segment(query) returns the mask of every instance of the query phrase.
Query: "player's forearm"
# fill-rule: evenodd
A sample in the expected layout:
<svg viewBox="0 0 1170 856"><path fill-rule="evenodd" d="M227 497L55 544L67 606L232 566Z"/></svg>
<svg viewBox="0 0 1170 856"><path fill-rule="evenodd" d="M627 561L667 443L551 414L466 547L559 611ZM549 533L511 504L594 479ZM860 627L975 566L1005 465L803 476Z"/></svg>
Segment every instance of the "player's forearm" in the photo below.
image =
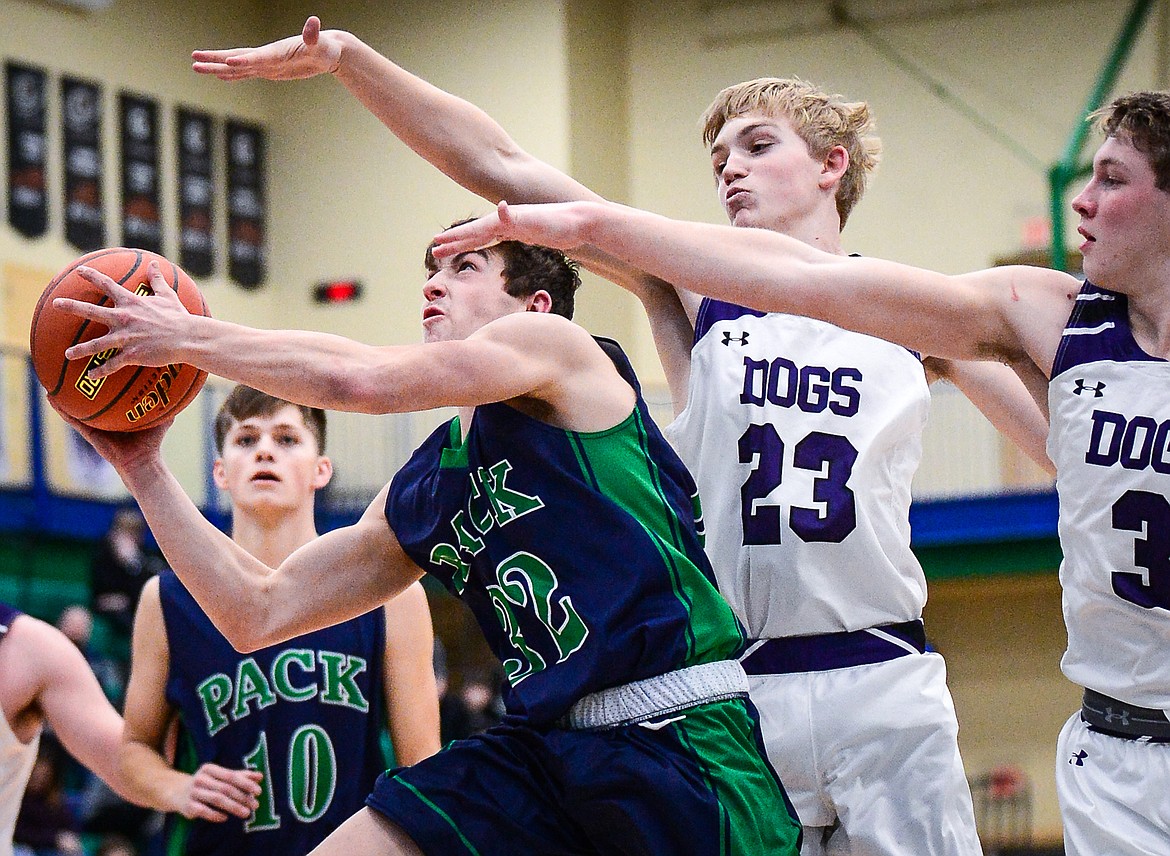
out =
<svg viewBox="0 0 1170 856"><path fill-rule="evenodd" d="M575 225L584 241L682 289L761 310L805 315L934 354L959 359L985 359L995 354L995 341L1001 321L989 305L976 299L974 290L953 288L949 277L878 259L857 259L824 252L804 242L773 231L679 221L613 203L593 203L579 206L581 222Z"/></svg>
<svg viewBox="0 0 1170 856"><path fill-rule="evenodd" d="M159 457L116 463L120 476L139 504L168 563L215 625L235 647L247 647L258 633L265 630L273 613L270 580L273 571L246 552L204 518Z"/></svg>
<svg viewBox="0 0 1170 856"><path fill-rule="evenodd" d="M343 46L341 58L335 77L400 140L422 157L462 186L494 203L504 198L528 201L550 201L551 197L542 195L536 181L536 173L551 175L552 168L543 166L520 148L498 123L476 106L436 87L400 67L349 33L336 33Z"/></svg>
<svg viewBox="0 0 1170 856"><path fill-rule="evenodd" d="M128 740L122 743L119 754L119 759L128 798L137 803L164 812L180 812L184 806L184 795L188 790L191 779L190 775L176 770L152 747L134 740Z"/></svg>
<svg viewBox="0 0 1170 856"><path fill-rule="evenodd" d="M258 330L214 319L191 316L190 335L178 348L179 361L190 363L219 376L251 386L278 397L300 404L351 412L382 413L407 409L405 385L411 380L410 367L395 356L407 357L406 348L379 348L330 334L295 330Z"/></svg>

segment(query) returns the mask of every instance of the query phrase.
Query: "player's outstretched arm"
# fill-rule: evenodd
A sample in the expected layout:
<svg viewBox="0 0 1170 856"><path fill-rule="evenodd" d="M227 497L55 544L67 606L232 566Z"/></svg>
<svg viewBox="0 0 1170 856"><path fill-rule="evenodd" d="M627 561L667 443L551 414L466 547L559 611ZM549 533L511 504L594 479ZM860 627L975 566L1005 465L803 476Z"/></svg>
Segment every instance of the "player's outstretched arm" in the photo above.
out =
<svg viewBox="0 0 1170 856"><path fill-rule="evenodd" d="M187 363L290 401L335 410L372 413L420 411L443 406L469 406L526 395L563 377L577 378L570 355L592 352L590 338L569 320L543 312L522 312L521 329L514 329L515 315L493 321L467 339L406 346L369 346L340 336L306 331L261 330L188 313L170 289L159 286L154 295L136 296L100 272L83 267L84 275L110 299L106 306L58 297L54 306L109 327L105 335L67 349L68 359L77 359L115 347L121 351L93 373L98 378L123 365L163 365L174 362Z"/></svg>
<svg viewBox="0 0 1170 856"><path fill-rule="evenodd" d="M433 664L434 640L431 618L426 596L421 584L416 583L385 605L386 639L383 667L386 709L392 744L399 764L410 765L437 752L440 746L438 694Z"/></svg>
<svg viewBox="0 0 1170 856"><path fill-rule="evenodd" d="M166 559L210 619L238 651L250 651L363 614L383 604L421 577L422 571L407 558L381 513L387 489L382 491L357 523L323 535L296 551L276 569L264 565L204 518L161 458L160 446L169 422L133 434L98 431L63 415L115 469L136 499Z"/></svg>
<svg viewBox="0 0 1170 856"><path fill-rule="evenodd" d="M765 310L803 314L906 345L922 352L955 359L1031 360L1045 372L1050 370L1061 331L1080 283L1066 274L1037 268L998 268L954 277L877 259L845 257L823 252L793 238L770 231L678 221L612 203L585 203L538 206L499 206L496 213L442 234L436 240L436 259L504 239L527 241L567 249L588 244L681 288Z"/></svg>
<svg viewBox="0 0 1170 856"><path fill-rule="evenodd" d="M337 30L321 30L320 20L315 16L308 18L301 34L260 47L214 51L194 51L194 70L226 80L254 79L289 80L330 72L399 139L462 186L494 202L501 197L533 202L598 198L591 191L552 166L526 153L490 116L472 104L430 84L384 57L351 33Z"/></svg>
<svg viewBox="0 0 1170 856"><path fill-rule="evenodd" d="M408 72L348 32L321 29L319 18L309 17L301 35L283 39L262 47L194 52L194 70L228 80L259 78L282 81L330 72L402 142L457 183L494 204L504 198L517 202L545 202L602 199L597 194L560 170L523 150L501 125L479 107ZM588 247L574 254L585 267L637 295L645 305L673 391L681 370L685 390L685 372L689 365L690 332L681 351L675 344L674 330L689 320L676 316L663 289L673 291L669 285ZM681 306L692 319L699 301L684 293Z"/></svg>
<svg viewBox="0 0 1170 856"><path fill-rule="evenodd" d="M131 669L124 710L125 724L120 747L121 767L136 801L161 811L179 813L189 818L221 823L230 816L246 818L258 807L261 773L249 770L232 770L213 764L204 764L193 775L174 769L163 755L167 733L175 713L166 698L166 684L169 670L170 654L161 605L159 581L157 577L148 581L141 595L133 629Z"/></svg>

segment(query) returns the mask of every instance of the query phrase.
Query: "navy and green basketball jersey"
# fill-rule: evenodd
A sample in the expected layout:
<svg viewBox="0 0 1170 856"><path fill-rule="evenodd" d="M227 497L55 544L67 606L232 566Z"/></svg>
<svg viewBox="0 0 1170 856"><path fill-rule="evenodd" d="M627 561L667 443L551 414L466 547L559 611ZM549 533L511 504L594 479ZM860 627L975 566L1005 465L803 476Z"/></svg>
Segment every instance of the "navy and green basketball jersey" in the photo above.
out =
<svg viewBox="0 0 1170 856"><path fill-rule="evenodd" d="M180 717L175 767L191 773L208 761L230 768L252 768L264 773L259 809L247 820L232 817L221 823L187 820L177 813L167 817L166 852L170 854L305 854L361 807L385 765L379 740L385 724L383 666L386 626L382 610L245 655L234 650L171 571L160 577L160 594L171 660L165 695Z"/></svg>
<svg viewBox="0 0 1170 856"><path fill-rule="evenodd" d="M576 700L589 693L696 664L735 657L743 646L743 629L718 591L696 527L697 493L693 480L650 418L628 361L615 343L598 340L638 395L636 406L623 422L605 431L585 433L556 428L500 403L477 406L465 441L457 418L441 426L416 451L392 481L386 505L387 521L410 558L468 604L506 673L505 703L510 720L541 726L556 722Z"/></svg>

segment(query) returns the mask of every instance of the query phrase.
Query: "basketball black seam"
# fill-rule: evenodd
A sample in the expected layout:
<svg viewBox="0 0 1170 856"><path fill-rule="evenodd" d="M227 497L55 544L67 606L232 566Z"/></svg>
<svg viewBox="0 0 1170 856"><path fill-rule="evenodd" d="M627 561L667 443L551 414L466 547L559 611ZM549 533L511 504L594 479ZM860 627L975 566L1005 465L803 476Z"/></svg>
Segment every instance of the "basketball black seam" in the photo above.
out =
<svg viewBox="0 0 1170 856"><path fill-rule="evenodd" d="M61 371L54 387L49 393L49 397L54 397L59 393L64 383L70 361L66 359L62 363ZM142 254L140 250L130 250L136 254L136 261L127 274L117 281L119 285L124 285L142 265ZM79 342L90 324L90 319L85 319L78 329L70 346L75 345ZM106 306L109 298L104 295L95 305ZM70 273L85 262L78 261L66 274ZM127 248L117 248L122 251ZM87 262L94 259L86 259ZM63 275L58 279L64 279Z"/></svg>
<svg viewBox="0 0 1170 856"><path fill-rule="evenodd" d="M36 330L40 315L44 307L54 297L54 293L60 282L80 266L110 253L121 251L125 248L112 248L84 256L58 275L46 288L35 309L31 328L32 332ZM64 379L65 368L69 365L67 360L63 364L62 373L57 382L56 386L51 391L47 390L49 397L56 395L59 391ZM30 352L35 366L36 340L36 335L31 335L30 340Z"/></svg>

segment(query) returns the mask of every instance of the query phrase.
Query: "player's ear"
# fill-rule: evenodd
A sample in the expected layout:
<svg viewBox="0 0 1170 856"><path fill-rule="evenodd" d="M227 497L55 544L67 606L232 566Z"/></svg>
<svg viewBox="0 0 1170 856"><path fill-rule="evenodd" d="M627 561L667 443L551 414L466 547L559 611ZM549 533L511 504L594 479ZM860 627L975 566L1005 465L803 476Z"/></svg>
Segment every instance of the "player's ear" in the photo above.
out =
<svg viewBox="0 0 1170 856"><path fill-rule="evenodd" d="M552 308L552 299L550 294L544 290L538 290L528 298L527 305L527 311L532 311L546 313L551 312Z"/></svg>
<svg viewBox="0 0 1170 856"><path fill-rule="evenodd" d="M820 185L826 190L843 177L850 163L848 151L842 146L838 145L831 148L822 162L822 171L820 177Z"/></svg>
<svg viewBox="0 0 1170 856"><path fill-rule="evenodd" d="M212 473L214 482L217 487L225 491L228 487L226 474L222 458L218 458L213 462Z"/></svg>
<svg viewBox="0 0 1170 856"><path fill-rule="evenodd" d="M330 458L321 455L318 459L313 481L313 487L318 490L323 488L328 484L332 477L333 473L333 468Z"/></svg>

